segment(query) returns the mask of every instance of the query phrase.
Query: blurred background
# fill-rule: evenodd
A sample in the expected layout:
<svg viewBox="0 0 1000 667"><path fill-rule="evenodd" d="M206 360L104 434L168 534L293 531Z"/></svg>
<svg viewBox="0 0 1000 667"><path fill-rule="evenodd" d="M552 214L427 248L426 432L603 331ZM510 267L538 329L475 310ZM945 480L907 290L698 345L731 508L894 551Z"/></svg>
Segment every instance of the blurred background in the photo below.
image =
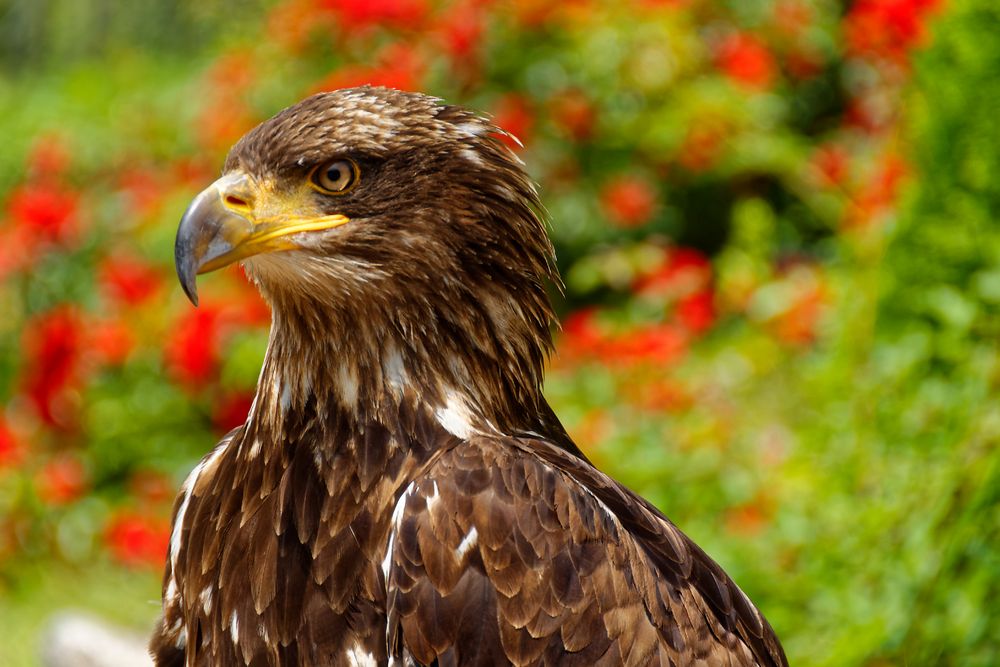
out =
<svg viewBox="0 0 1000 667"><path fill-rule="evenodd" d="M368 82L429 93L485 111L525 144L516 148L541 186L567 290L557 300L563 323L546 391L571 433L598 465L654 502L723 565L767 615L796 665L991 665L1000 663L1000 407L998 403L1000 310L1000 9L994 0L452 0L190 0L132 3L103 0L0 0L0 442L0 664L39 665L39 633L55 612L75 608L144 634L156 615L172 498L187 473L219 436L245 418L265 345L270 313L236 269L201 281L202 307L188 305L172 274L175 225L191 197L215 178L230 144L256 123L312 92Z"/></svg>

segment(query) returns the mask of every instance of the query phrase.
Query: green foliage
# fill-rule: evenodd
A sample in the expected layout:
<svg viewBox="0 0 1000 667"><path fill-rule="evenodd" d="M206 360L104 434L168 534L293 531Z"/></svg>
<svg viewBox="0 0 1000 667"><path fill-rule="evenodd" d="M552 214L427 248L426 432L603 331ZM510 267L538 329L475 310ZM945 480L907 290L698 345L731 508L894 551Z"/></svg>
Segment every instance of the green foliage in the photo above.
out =
<svg viewBox="0 0 1000 667"><path fill-rule="evenodd" d="M171 283L173 225L192 195L212 178L226 149L247 127L314 89L372 81L419 89L485 110L526 142L522 155L540 182L567 287L559 307L566 316L546 390L558 413L594 462L657 504L726 568L772 621L794 665L992 665L1000 660L994 629L1000 626L1000 411L993 405L999 370L1000 256L997 125L1000 12L987 0L957 0L934 22L929 48L914 53L934 2L864 0L845 12L834 2L685 2L481 3L386 2L373 16L365 3L294 0L269 6L265 19L247 11L226 31L228 3L182 3L181 12L160 17L171 30L194 25L189 42L127 29L143 11L131 9L109 22L110 46L98 47L85 35L15 58L27 41L6 41L1 59L15 75L0 80L6 147L0 159L0 399L0 635L23 642L53 607L76 603L141 626L156 611L107 601L107 589L133 601L155 598L171 496L185 474L226 428L243 418L265 344L267 312L237 274L214 276L204 283L202 309L192 310ZM101 5L55 3L33 11L37 34L64 35L66 22ZM79 595L58 595L76 579L89 580ZM89 58L59 67L64 53Z"/></svg>

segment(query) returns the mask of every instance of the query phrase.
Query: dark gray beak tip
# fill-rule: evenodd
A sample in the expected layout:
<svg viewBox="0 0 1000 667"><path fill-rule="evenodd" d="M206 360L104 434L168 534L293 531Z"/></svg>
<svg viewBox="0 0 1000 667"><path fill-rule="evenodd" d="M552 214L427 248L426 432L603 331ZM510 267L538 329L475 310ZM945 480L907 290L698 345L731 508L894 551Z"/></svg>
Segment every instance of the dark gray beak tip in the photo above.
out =
<svg viewBox="0 0 1000 667"><path fill-rule="evenodd" d="M197 282L198 261L195 255L195 241L190 216L192 205L185 213L178 230L175 242L175 267L179 281L185 294L194 306L198 307Z"/></svg>
<svg viewBox="0 0 1000 667"><path fill-rule="evenodd" d="M197 291L197 270L196 263L191 255L190 250L186 245L182 244L179 237L175 247L175 265L179 281L184 292L193 305L197 307L199 303Z"/></svg>

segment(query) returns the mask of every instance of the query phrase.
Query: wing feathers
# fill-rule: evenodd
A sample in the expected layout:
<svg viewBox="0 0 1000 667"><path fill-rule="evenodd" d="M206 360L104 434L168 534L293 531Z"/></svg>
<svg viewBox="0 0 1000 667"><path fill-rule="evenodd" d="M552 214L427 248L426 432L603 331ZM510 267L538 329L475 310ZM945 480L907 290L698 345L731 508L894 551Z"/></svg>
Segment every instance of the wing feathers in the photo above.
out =
<svg viewBox="0 0 1000 667"><path fill-rule="evenodd" d="M760 639L764 629L759 614L717 566L650 506L631 502L631 496L595 470L559 451L550 452L551 461L534 456L543 443L532 442L530 447L476 438L446 454L414 485L392 539L388 601L391 654L401 658L407 649L420 664L480 664L488 634L497 637L504 661L514 665L595 664L658 665L706 664L731 665L784 664Z"/></svg>

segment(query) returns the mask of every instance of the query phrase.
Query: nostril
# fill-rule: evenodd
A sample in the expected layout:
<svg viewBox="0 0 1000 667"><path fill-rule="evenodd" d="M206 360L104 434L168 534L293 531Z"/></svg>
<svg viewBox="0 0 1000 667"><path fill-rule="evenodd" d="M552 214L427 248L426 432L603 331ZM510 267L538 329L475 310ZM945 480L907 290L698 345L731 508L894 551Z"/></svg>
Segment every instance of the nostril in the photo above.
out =
<svg viewBox="0 0 1000 667"><path fill-rule="evenodd" d="M230 206L236 208L249 208L249 203L244 199L240 197L231 194L225 196L225 202Z"/></svg>

